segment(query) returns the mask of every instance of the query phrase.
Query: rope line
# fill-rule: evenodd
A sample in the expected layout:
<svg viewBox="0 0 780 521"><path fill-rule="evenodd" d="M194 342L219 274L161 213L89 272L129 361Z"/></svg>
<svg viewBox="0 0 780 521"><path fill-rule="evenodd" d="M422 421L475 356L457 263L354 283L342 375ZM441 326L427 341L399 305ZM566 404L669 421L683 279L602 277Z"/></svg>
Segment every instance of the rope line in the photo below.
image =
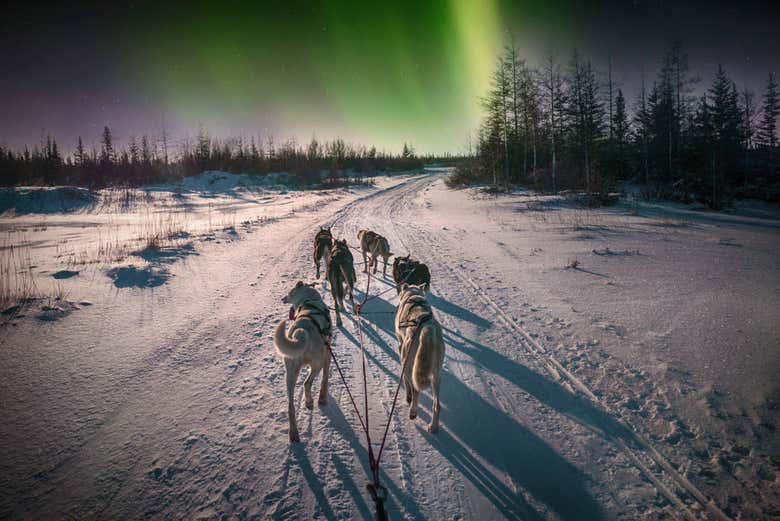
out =
<svg viewBox="0 0 780 521"><path fill-rule="evenodd" d="M328 349L331 355L331 357L337 369L345 388L350 399L357 416L364 431L368 429L360 413L359 409L348 385L345 378L340 366L330 345L328 345Z"/></svg>
<svg viewBox="0 0 780 521"><path fill-rule="evenodd" d="M380 461L385 447L389 429L396 406L404 374L409 357L402 357L401 371L378 451L375 456L370 433L367 381L366 358L366 349L363 332L362 313L395 313L395 311L387 311L363 312L362 309L366 303L383 295L396 287L392 286L374 296L370 294L372 273L367 269L367 283L362 301L356 305L354 310L357 317L358 333L358 340L361 350L361 354L364 400L364 411L362 415L334 353L328 343L328 348L361 426L365 434L372 482L367 484L367 488L375 504L378 520L383 521L388 519L383 505L387 498L387 489L380 483ZM405 283L412 272L408 272L399 284Z"/></svg>

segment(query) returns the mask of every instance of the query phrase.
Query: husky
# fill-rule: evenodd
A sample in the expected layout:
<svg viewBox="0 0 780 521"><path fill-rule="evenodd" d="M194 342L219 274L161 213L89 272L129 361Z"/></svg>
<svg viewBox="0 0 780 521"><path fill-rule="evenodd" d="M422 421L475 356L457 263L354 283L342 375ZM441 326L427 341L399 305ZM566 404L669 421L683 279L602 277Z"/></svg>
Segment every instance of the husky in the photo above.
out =
<svg viewBox="0 0 780 521"><path fill-rule="evenodd" d="M273 342L278 352L283 356L286 369L286 381L288 400L289 440L292 443L300 441L295 415L294 400L294 390L300 371L304 365L309 366L310 372L304 383L305 404L308 409L313 409L312 383L322 369L323 375L318 401L319 405L326 405L330 360L330 351L331 322L329 310L317 290L299 280L294 288L281 301L291 305L290 316L292 323L288 329L286 320L282 320L276 328Z"/></svg>
<svg viewBox="0 0 780 521"><path fill-rule="evenodd" d="M380 255L384 261L383 275L386 275L388 262L388 258L393 255L390 251L389 243L386 238L370 230L360 230L358 233L358 239L360 242L364 265L364 272L368 273L369 269L373 266L373 273L376 274L377 270L377 259ZM367 257L370 254L370 261L369 263Z"/></svg>
<svg viewBox="0 0 780 521"><path fill-rule="evenodd" d="M410 405L409 418L416 419L419 393L430 386L433 397L433 411L431 421L428 427L428 432L435 433L439 426L440 400L439 396L441 372L445 351L442 329L425 297L424 285L411 285L404 282L401 286L400 298L395 319L395 330L400 346L400 357L403 370L402 378L406 395L406 400Z"/></svg>
<svg viewBox="0 0 780 521"><path fill-rule="evenodd" d="M343 300L345 296L345 286L349 293L349 297L352 309L355 310L354 295L354 287L356 280L356 276L353 257L345 239L343 240L335 240L331 251L330 260L327 270L327 279L331 288L336 313L337 325L342 326L340 310L346 311Z"/></svg>
<svg viewBox="0 0 780 521"><path fill-rule="evenodd" d="M331 227L320 227L314 239L314 251L313 256L316 269L316 278L320 279L320 260L324 258L324 263L326 270L330 260L330 253L333 243L333 237L331 231Z"/></svg>
<svg viewBox="0 0 780 521"><path fill-rule="evenodd" d="M427 265L412 259L408 255L405 257L397 257L394 259L392 272L393 278L396 284L396 289L399 294L401 290L401 284L405 282L411 284L423 285L425 292L429 291L431 278L430 272Z"/></svg>

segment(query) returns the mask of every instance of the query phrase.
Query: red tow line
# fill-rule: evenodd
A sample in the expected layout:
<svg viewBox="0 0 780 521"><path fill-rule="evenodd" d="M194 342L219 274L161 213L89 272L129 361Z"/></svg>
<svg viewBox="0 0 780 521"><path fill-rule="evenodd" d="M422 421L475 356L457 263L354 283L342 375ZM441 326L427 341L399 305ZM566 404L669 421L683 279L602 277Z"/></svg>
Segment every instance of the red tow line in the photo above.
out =
<svg viewBox="0 0 780 521"><path fill-rule="evenodd" d="M384 507L387 496L387 489L380 483L380 462L385 446L391 420L396 406L401 384L405 370L408 357L402 360L401 372L378 452L374 453L369 427L368 402L366 363L366 351L364 342L361 310L368 301L377 298L393 289L393 286L376 295L369 296L371 273L369 269L366 290L362 301L354 307L357 316L358 330L358 340L360 345L362 358L362 371L364 398L364 411L362 415L332 349L327 345L340 376L365 435L368 450L369 466L371 473L371 482L367 483L367 488L376 508L376 520L381 521L387 521L387 514ZM411 274L410 272L405 279Z"/></svg>

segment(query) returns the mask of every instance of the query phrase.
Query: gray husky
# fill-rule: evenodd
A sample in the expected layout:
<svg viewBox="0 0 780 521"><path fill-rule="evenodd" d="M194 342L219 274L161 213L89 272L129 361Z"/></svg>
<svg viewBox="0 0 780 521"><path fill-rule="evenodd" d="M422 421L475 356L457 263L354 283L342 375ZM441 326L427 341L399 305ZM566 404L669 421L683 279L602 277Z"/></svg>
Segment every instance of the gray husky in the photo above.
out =
<svg viewBox="0 0 780 521"><path fill-rule="evenodd" d="M353 257L345 239L335 241L331 251L330 261L328 265L327 275L327 279L330 285L336 313L337 325L341 326L342 322L339 310L346 311L343 300L347 291L349 292L349 298L353 310L355 309L354 296L354 285L356 281L356 277Z"/></svg>
<svg viewBox="0 0 780 521"><path fill-rule="evenodd" d="M313 257L316 268L316 277L320 279L320 260L324 258L324 263L326 270L330 260L330 253L333 243L333 239L330 226L329 228L320 227L320 229L317 233L314 240L314 250Z"/></svg>
<svg viewBox="0 0 780 521"><path fill-rule="evenodd" d="M294 399L294 388L301 370L306 364L311 369L304 383L306 408L313 409L312 383L322 369L323 375L318 404L326 405L330 358L329 348L331 331L330 311L317 290L299 281L293 289L281 301L291 305L290 319L292 323L288 329L286 320L282 320L276 328L273 341L278 352L283 356L286 369L286 382L288 398L289 442L300 442L295 416Z"/></svg>
<svg viewBox="0 0 780 521"><path fill-rule="evenodd" d="M431 421L428 427L428 432L433 433L437 431L439 426L440 398L439 394L441 374L445 351L442 329L433 314L432 308L426 299L423 285L411 285L404 283L401 287L400 298L395 319L395 330L400 346L400 357L404 370L402 375L407 403L411 404L409 418L416 419L419 393L430 386L433 397L433 411Z"/></svg>
<svg viewBox="0 0 780 521"><path fill-rule="evenodd" d="M386 275L388 262L388 258L393 255L390 251L389 243L386 238L370 230L359 230L358 236L363 257L364 267L364 272L367 272L372 266L374 275L377 270L377 257L382 256L384 261L383 275ZM368 262L367 255L370 255L370 263Z"/></svg>

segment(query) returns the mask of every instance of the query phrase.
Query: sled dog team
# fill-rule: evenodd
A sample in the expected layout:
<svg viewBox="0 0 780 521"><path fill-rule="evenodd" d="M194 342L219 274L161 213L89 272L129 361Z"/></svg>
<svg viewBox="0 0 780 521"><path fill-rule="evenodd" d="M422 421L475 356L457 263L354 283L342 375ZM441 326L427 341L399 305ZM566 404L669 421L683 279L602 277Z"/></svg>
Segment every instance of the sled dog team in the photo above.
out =
<svg viewBox="0 0 780 521"><path fill-rule="evenodd" d="M392 267L392 276L400 299L395 315L395 328L403 370L402 379L407 402L410 406L409 418L416 419L419 393L430 387L433 398L433 411L428 431L433 433L438 430L440 406L439 394L441 373L444 357L444 346L442 330L425 295L430 287L430 271L426 265L407 257L395 257ZM281 301L291 306L289 320L281 320L274 333L274 345L285 361L290 442L299 442L299 435L295 417L294 390L301 368L309 365L310 371L304 383L305 406L313 409L312 384L322 369L323 375L318 398L319 405L326 405L330 358L330 344L332 329L329 308L315 288L316 283L307 284L300 280ZM356 276L353 257L346 239L339 240L334 238L330 228L321 227L314 238L314 260L317 278L320 279L320 262L324 261L326 277L330 286L337 327L342 325L340 311L346 311L343 299L347 296L355 312L354 291ZM383 275L386 275L389 256L393 256L386 238L370 230L359 230L358 237L366 274L371 268L376 274L379 258L384 259Z"/></svg>

